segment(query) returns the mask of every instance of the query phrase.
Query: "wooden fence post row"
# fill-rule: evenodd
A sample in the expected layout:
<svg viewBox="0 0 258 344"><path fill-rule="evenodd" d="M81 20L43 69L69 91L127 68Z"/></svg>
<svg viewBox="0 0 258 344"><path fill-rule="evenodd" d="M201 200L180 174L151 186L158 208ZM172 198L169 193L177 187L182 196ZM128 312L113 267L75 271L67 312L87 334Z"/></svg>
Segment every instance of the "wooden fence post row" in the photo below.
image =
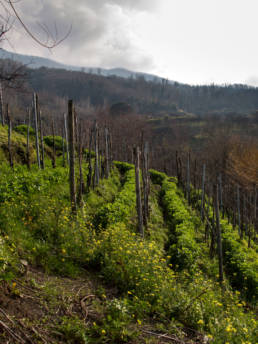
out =
<svg viewBox="0 0 258 344"><path fill-rule="evenodd" d="M249 246L251 245L251 239L256 240L257 231L257 227L256 223L257 219L256 213L257 203L257 195L256 186L252 186L248 189L236 184L235 180L230 179L230 176L223 172L219 171L216 181L218 185L218 199L219 209L224 219L226 214L229 223L232 222L233 228L237 227L240 238L247 237ZM191 162L190 153L188 153L186 158L182 159L176 150L175 155L175 166L174 175L176 175L178 180L178 185L182 187L186 198L189 204L191 203L191 187L199 191L195 195L199 200L201 196L200 214L202 221L207 221L205 207L206 194L209 200L208 183L208 177L213 181L216 171L210 171L210 176L206 163L202 164L202 169L198 174L196 159L195 161L193 171L190 170ZM191 186L191 180L193 180L193 186ZM182 161L186 162L183 166ZM199 203L197 199L195 203ZM200 169L201 164L198 164Z"/></svg>

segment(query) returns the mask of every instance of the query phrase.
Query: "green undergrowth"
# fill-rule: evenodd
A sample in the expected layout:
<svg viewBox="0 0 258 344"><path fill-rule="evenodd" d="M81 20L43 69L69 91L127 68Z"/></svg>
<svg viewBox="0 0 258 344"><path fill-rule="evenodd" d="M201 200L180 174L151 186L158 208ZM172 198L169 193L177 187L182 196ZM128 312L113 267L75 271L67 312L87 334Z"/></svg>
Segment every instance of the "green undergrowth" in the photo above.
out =
<svg viewBox="0 0 258 344"><path fill-rule="evenodd" d="M55 142L55 149L57 154L60 155L62 154L63 148L63 140L61 136L57 136L57 135L54 137L49 135L50 136L44 136L44 143L49 147L52 149L53 149ZM64 147L66 147L66 141L64 138Z"/></svg>
<svg viewBox="0 0 258 344"><path fill-rule="evenodd" d="M224 262L227 274L230 278L232 285L239 290L241 290L241 293L250 301L257 302L258 298L258 256L256 251L252 249L248 248L248 246L244 245L237 232L233 230L233 226L225 220L221 220L222 236L223 252Z"/></svg>
<svg viewBox="0 0 258 344"><path fill-rule="evenodd" d="M201 227L201 223L198 217L192 215L185 206L182 195L177 188L176 183L166 180L162 184L161 192L162 196L162 203L164 208L165 214L170 230L168 246L168 252L171 257L171 261L176 265L179 270L186 269L193 272L201 255L201 248L198 244L195 238L196 236L196 228Z"/></svg>
<svg viewBox="0 0 258 344"><path fill-rule="evenodd" d="M135 195L135 188L134 169L128 163L128 166L122 170L122 187L120 191L116 195L113 202L109 202L105 204L96 211L94 218L94 225L98 228L105 228L111 224L124 221L124 222L128 222L131 218L135 211L136 196ZM117 163L117 169L119 166ZM121 167L120 172L121 174Z"/></svg>
<svg viewBox="0 0 258 344"><path fill-rule="evenodd" d="M15 165L25 164L27 160L27 125L18 125L12 130L11 139L11 146L12 158ZM0 126L0 164L4 164L9 161L8 140L8 125L4 126ZM29 147L30 159L30 163L33 164L36 162L35 135L34 129L30 127L29 131L30 133L30 142ZM50 157L53 155L52 148L53 144L53 140L52 136L47 136L43 138L45 143L44 148L46 157ZM55 139L56 149L56 153L61 156L62 150L62 139L60 136L56 136Z"/></svg>
<svg viewBox="0 0 258 344"><path fill-rule="evenodd" d="M251 241L252 247L248 247L248 243L246 238L241 239L236 229L234 229L232 224L225 218L224 220L221 216L220 225L221 223L222 246L225 271L233 287L241 291L242 296L251 302L256 303L258 299L258 261L257 246ZM209 215L210 221L212 221L212 211L210 208ZM196 206L200 208L200 200L196 201ZM194 199L196 199L196 191L193 194Z"/></svg>
<svg viewBox="0 0 258 344"><path fill-rule="evenodd" d="M11 137L12 142L11 149L13 156L13 158L14 162L19 164L21 163L25 163L26 159L26 136L14 130ZM8 144L8 127L6 126L0 126L0 164L9 161ZM31 161L35 161L36 157L35 151L31 145L30 149Z"/></svg>
<svg viewBox="0 0 258 344"><path fill-rule="evenodd" d="M84 269L93 270L98 273L105 282L117 288L116 298L106 305L102 316L95 320L87 331L81 321L64 317L57 330L72 342L76 342L76 335L83 342L83 334L90 332L96 343L126 343L138 336L137 331L130 330L132 324L139 326L149 322L156 323L163 332L175 334L183 339L184 328L189 327L206 335L206 342L222 344L255 343L257 323L254 315L239 298L238 294L232 291L226 283L223 294L218 283L201 270L203 264L195 263L203 257L198 241L192 241L190 237L195 232L192 223L197 226L199 222L195 219L191 222L191 215L187 210L180 191L176 188L174 180L159 176L163 182L161 192L167 194L167 228L162 215L162 210L159 206L160 186L152 186L149 227L143 240L137 232L135 224L135 184L133 167L128 164L116 163L116 168L109 179L101 181L99 186L84 197L84 205L75 216L71 214L69 196L68 169L60 167L60 161L56 169L48 167L43 171L38 171L34 166L30 172L24 167L17 167L13 170L3 165L0 169L0 173L6 177L0 180L0 223L1 236L0 255L6 260L0 264L1 279L9 280L20 271L20 259L26 259L30 265L43 268L47 272L73 277L80 275ZM172 238L169 232L170 225L177 228ZM170 249L165 250L168 241Z"/></svg>
<svg viewBox="0 0 258 344"><path fill-rule="evenodd" d="M164 214L171 229L169 239L167 246L168 252L171 256L171 260L176 264L178 269L188 269L191 273L198 265L209 274L216 274L214 267L214 263L209 258L208 249L204 242L204 227L199 216L194 213L188 206L184 198L182 191L177 187L176 182L168 178L162 173L151 171L151 177L154 182L162 185L161 191ZM229 278L232 286L240 291L243 297L255 304L257 300L258 292L258 262L256 250L248 247L246 241L240 239L237 232L233 230L233 226L225 219L221 219L222 241L224 264L227 278ZM212 213L210 209L210 220L211 222ZM206 260L206 264L202 263Z"/></svg>

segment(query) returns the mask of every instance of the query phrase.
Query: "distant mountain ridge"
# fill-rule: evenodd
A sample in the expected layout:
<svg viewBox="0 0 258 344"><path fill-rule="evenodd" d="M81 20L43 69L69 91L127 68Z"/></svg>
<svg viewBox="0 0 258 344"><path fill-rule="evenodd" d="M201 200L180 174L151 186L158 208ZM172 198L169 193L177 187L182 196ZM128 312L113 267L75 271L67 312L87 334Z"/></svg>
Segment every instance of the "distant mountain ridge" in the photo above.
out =
<svg viewBox="0 0 258 344"><path fill-rule="evenodd" d="M115 68L107 69L96 67L81 67L70 65L63 64L47 58L29 55L20 54L7 51L8 50L0 49L0 59L8 59L19 62L33 69L37 69L43 67L57 69L62 69L70 71L77 71L105 76L114 76L125 78L133 78L144 77L146 81L155 81L161 83L165 79L155 75L146 73L131 71L124 68ZM170 84L174 84L174 81L168 80L167 82Z"/></svg>

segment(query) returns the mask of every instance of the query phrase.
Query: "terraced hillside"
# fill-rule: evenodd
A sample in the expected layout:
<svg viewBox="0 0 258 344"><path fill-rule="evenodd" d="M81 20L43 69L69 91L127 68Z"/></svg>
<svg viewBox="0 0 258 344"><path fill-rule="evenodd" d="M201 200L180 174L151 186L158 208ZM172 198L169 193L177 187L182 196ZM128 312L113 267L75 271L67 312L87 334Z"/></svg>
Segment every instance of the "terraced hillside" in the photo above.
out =
<svg viewBox="0 0 258 344"><path fill-rule="evenodd" d="M134 165L115 161L110 176L99 181L99 185L85 193L76 214L70 211L69 172L59 157L56 162L57 167L53 168L50 160L46 160L45 169L40 171L34 164L29 171L26 166L18 163L18 157L12 170L7 163L8 155L3 152L0 174L0 343L7 343L231 343L257 343L257 303L258 273L257 248L255 242L249 249L244 238L239 240L227 219L222 220L222 239L225 277L223 283L219 283L217 254L210 256L205 226L201 221L198 211L188 206L176 179L151 169L150 205L150 215L144 238L137 232L137 222ZM84 162L82 172L86 179L89 165ZM17 141L22 142L22 134L17 134ZM79 178L79 170L76 166L76 178Z"/></svg>

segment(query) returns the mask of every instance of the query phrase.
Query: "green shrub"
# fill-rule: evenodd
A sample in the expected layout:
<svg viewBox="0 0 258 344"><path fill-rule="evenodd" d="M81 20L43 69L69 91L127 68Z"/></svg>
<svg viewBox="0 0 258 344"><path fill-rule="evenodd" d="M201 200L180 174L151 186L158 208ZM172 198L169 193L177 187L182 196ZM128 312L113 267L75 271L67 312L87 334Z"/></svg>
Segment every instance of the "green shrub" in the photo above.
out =
<svg viewBox="0 0 258 344"><path fill-rule="evenodd" d="M258 297L258 262L257 255L256 251L244 245L244 244L239 237L238 233L234 231L231 224L228 224L226 220L221 220L222 236L222 241L224 264L226 269L227 275L230 279L233 287L241 291L244 296L250 301L257 301Z"/></svg>
<svg viewBox="0 0 258 344"><path fill-rule="evenodd" d="M135 188L135 174L133 169L130 168L126 170L124 178L124 183L122 189L118 194L114 201L114 202L103 205L96 213L94 219L94 223L96 227L100 227L105 228L109 225L119 222L128 221L132 215L135 210L136 203Z"/></svg>
<svg viewBox="0 0 258 344"><path fill-rule="evenodd" d="M66 343L73 344L87 344L89 343L88 338L86 335L86 331L87 329L83 321L80 319L76 317L71 317L63 316L61 324L57 325L57 330L61 333L63 338L62 338Z"/></svg>
<svg viewBox="0 0 258 344"><path fill-rule="evenodd" d="M115 161L113 162L114 164L122 175L129 171L129 170L134 169L134 165L132 164L131 164L124 162Z"/></svg>
<svg viewBox="0 0 258 344"><path fill-rule="evenodd" d="M26 125L19 125L14 127L14 131L15 131L25 136L27 136L27 130L28 126ZM31 126L29 129L29 135L35 135L35 131Z"/></svg>
<svg viewBox="0 0 258 344"><path fill-rule="evenodd" d="M53 143L53 136L44 136L44 142L48 147L53 148L53 144L55 141L55 147L56 151L62 151L63 147L63 145L62 140L63 140L61 136L55 136L55 139ZM64 145L66 145L66 141L64 138Z"/></svg>
<svg viewBox="0 0 258 344"><path fill-rule="evenodd" d="M161 185L163 182L167 177L167 175L165 173L159 172L155 170L151 169L152 170L149 170L151 180L153 184L156 184Z"/></svg>
<svg viewBox="0 0 258 344"><path fill-rule="evenodd" d="M168 253L171 257L171 263L177 266L180 270L184 269L193 270L196 265L196 260L200 254L200 248L194 239L195 235L195 223L193 222L193 218L187 209L181 198L178 194L176 184L165 179L163 182L161 191L162 195L162 201L170 230L169 238Z"/></svg>

